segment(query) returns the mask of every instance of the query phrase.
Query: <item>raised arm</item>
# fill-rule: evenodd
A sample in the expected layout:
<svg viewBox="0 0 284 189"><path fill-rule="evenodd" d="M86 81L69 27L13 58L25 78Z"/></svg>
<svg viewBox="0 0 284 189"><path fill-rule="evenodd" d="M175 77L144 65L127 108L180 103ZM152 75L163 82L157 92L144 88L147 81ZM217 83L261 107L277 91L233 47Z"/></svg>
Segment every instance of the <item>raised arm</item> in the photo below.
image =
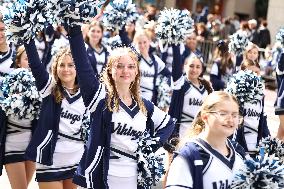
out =
<svg viewBox="0 0 284 189"><path fill-rule="evenodd" d="M45 68L45 67L41 62L38 54L37 51L34 40L32 40L28 43L26 43L24 44L26 51L29 63L32 73L35 78L36 82L36 86L38 90L44 92L43 90L48 88L51 83L51 78L50 78L48 73Z"/></svg>
<svg viewBox="0 0 284 189"><path fill-rule="evenodd" d="M180 45L172 45L173 51L173 55L172 72L172 77L174 82L178 81L182 76L183 72L183 66L182 57L180 53Z"/></svg>
<svg viewBox="0 0 284 189"><path fill-rule="evenodd" d="M91 109L96 108L92 106L94 106L98 100L98 98L102 98L105 94L104 89L104 87L99 81L95 75L91 65L88 60L83 38L80 26L76 26L72 28L71 27L69 34L69 40L72 54L74 62L75 62L78 80L83 99L86 107L90 107L88 108Z"/></svg>
<svg viewBox="0 0 284 189"><path fill-rule="evenodd" d="M119 35L121 39L123 45L130 45L131 44L131 40L128 38L127 33L125 29L125 25L120 31L119 29Z"/></svg>

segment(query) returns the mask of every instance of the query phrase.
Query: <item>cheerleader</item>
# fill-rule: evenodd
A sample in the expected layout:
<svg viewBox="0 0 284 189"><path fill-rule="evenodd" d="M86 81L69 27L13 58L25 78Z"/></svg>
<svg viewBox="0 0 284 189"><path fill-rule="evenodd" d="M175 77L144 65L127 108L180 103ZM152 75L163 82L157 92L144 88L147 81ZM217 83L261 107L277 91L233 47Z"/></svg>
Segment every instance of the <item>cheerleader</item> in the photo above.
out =
<svg viewBox="0 0 284 189"><path fill-rule="evenodd" d="M76 169L84 151L84 139L82 133L83 124L86 110L83 101L77 81L75 65L74 65L71 52L69 48L61 48L57 53L52 64L52 75L48 74L40 60L36 50L35 44L32 39L29 44L25 44L27 54L32 72L36 80L36 85L42 98L42 103L40 115L37 127L26 152L26 157L30 160L36 162L36 180L39 184L39 189L48 189L52 188L57 189L75 189L76 185L71 182Z"/></svg>
<svg viewBox="0 0 284 189"><path fill-rule="evenodd" d="M2 19L2 15L0 13L0 77L7 73L11 72L14 68L13 62L13 58L15 54L15 49L11 42L9 45L6 40L5 31L5 25Z"/></svg>
<svg viewBox="0 0 284 189"><path fill-rule="evenodd" d="M210 75L210 80L212 84L212 86L215 91L222 90L227 87L226 86L227 82L229 81L229 77L233 74L234 69L234 65L231 58L231 54L228 51L228 44L222 40L218 42L217 47L215 51L215 56L211 70Z"/></svg>
<svg viewBox="0 0 284 189"><path fill-rule="evenodd" d="M165 66L165 64L159 57L155 55L149 54L150 41L150 37L143 31L140 31L135 34L134 41L135 46L138 48L141 55L141 59L139 63L140 70L141 74L141 81L140 85L142 94L142 97L152 101L155 104L157 104L157 89L156 82L158 75L162 75L165 77L169 78L171 73L170 72Z"/></svg>
<svg viewBox="0 0 284 189"><path fill-rule="evenodd" d="M252 61L256 63L257 64L259 64L259 49L257 45L253 43L250 42L246 47L244 53L243 52L244 58L245 61L247 59Z"/></svg>
<svg viewBox="0 0 284 189"><path fill-rule="evenodd" d="M284 105L283 94L284 87L283 83L284 73L284 50L283 39L284 41L283 33L283 29L281 29L280 30L276 36L277 41L274 48L273 56L272 65L275 65L276 69L277 89L277 96L275 104L275 114L279 116L280 124L279 128L278 129L277 136L280 140L284 140Z"/></svg>
<svg viewBox="0 0 284 189"><path fill-rule="evenodd" d="M1 146L0 147L5 150L5 157L4 162L6 171L12 188L15 189L26 189L28 186L31 180L35 170L35 163L31 161L26 160L24 156L27 147L31 139L32 133L36 126L36 120L20 119L15 116L10 116L10 115L6 117L6 124L1 128L5 128L5 147ZM16 58L15 63L16 68L29 68L27 57L24 46L20 46L17 50Z"/></svg>
<svg viewBox="0 0 284 189"><path fill-rule="evenodd" d="M94 188L103 189L107 188L114 189L118 187L128 189L132 189L137 188L137 178L138 180L136 153L138 143L132 138L139 137L145 130L150 131L151 136L159 137L159 145L154 148L156 149L165 142L173 130L174 122L168 115L155 106L149 101L141 98L139 85L140 77L138 58L131 48L123 47L114 49L102 74L102 83L97 79L87 59L87 55L84 47L83 38L79 27L75 27L70 29L70 42L76 67L79 82L85 104L91 112L91 129L87 145L73 181L80 186L87 188Z"/></svg>
<svg viewBox="0 0 284 189"><path fill-rule="evenodd" d="M179 46L172 45L174 57L173 62L173 70L172 74L173 82L173 94L169 112L170 115L177 119L176 129L174 133L181 138L184 136L186 131L190 126L200 107L203 103L204 98L213 91L209 82L199 76L203 73L203 64L201 60L193 53L186 59L184 65L182 65L182 58L179 51ZM182 66L184 69L185 75L183 75L183 71Z"/></svg>
<svg viewBox="0 0 284 189"><path fill-rule="evenodd" d="M235 141L239 143L244 149L247 152L252 156L254 157L257 152L257 147L260 140L270 135L270 133L267 124L267 117L264 111L264 94L261 99L257 100L257 102L256 103L252 103L248 101L243 102L242 112L243 116L243 122L242 127L239 127L233 139ZM255 62L249 59L246 59L241 65L241 70L250 70L254 72L259 75L260 71L260 66Z"/></svg>
<svg viewBox="0 0 284 189"><path fill-rule="evenodd" d="M224 188L230 188L233 176L236 171L243 166L243 152L240 147L236 147L227 137L231 136L242 120L239 114L239 107L237 99L231 95L222 91L218 91L212 93L206 98L189 131L189 135L185 139L185 144L181 144L181 148L177 151L174 159L170 166L167 181L166 188L176 189L181 188L207 189Z"/></svg>
<svg viewBox="0 0 284 189"><path fill-rule="evenodd" d="M88 60L89 60L93 68L95 73L98 75L102 72L103 68L105 65L107 61L108 53L106 48L102 45L102 41L103 33L104 29L102 23L98 22L99 21L94 21L89 25L89 29L85 40L88 46L87 47Z"/></svg>

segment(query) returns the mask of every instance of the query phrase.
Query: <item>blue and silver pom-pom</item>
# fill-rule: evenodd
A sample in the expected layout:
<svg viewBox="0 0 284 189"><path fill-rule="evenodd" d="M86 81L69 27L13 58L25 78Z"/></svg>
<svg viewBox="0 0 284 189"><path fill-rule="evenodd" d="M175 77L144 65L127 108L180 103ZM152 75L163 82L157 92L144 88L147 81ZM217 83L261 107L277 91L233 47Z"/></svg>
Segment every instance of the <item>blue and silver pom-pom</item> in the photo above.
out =
<svg viewBox="0 0 284 189"><path fill-rule="evenodd" d="M244 51L249 42L249 40L247 34L244 32L243 32L239 31L241 32L237 32L230 36L229 35L230 40L229 45L228 43L229 51L237 56L243 54Z"/></svg>
<svg viewBox="0 0 284 189"><path fill-rule="evenodd" d="M276 36L275 40L276 38L276 41L281 43L282 47L284 47L284 27L281 27L277 33Z"/></svg>
<svg viewBox="0 0 284 189"><path fill-rule="evenodd" d="M165 109L169 107L171 100L171 93L172 91L170 85L168 83L168 78L165 77L161 75L160 74L157 78L156 84L157 88L158 95L157 96L157 106L162 109Z"/></svg>
<svg viewBox="0 0 284 189"><path fill-rule="evenodd" d="M161 13L158 19L158 22L155 31L156 34L158 39L164 44L176 44L176 45L184 41L187 35L193 32L194 28L194 22L190 16L190 12L186 10L169 9L165 8Z"/></svg>
<svg viewBox="0 0 284 189"><path fill-rule="evenodd" d="M258 148L263 148L268 155L272 155L276 157L280 162L284 163L284 142L280 140L277 138L273 138L270 136L267 137L262 139L259 143Z"/></svg>
<svg viewBox="0 0 284 189"><path fill-rule="evenodd" d="M254 159L251 159L245 160L244 165L241 169L238 170L234 176L231 186L232 189L245 189L258 188L275 189L279 189L284 187L284 165L273 156L268 156L268 154L261 153L263 154L258 156Z"/></svg>
<svg viewBox="0 0 284 189"><path fill-rule="evenodd" d="M46 16L42 12L45 6L45 1L41 0L33 0L27 1L23 0L19 0L12 4L2 10L1 11L3 15L3 20L6 26L6 35L8 40L16 44L21 44L25 42L29 42L39 31L43 31L44 27L44 23L46 22Z"/></svg>
<svg viewBox="0 0 284 189"><path fill-rule="evenodd" d="M159 181L161 177L165 174L165 171L163 162L163 158L164 154L156 155L153 148L154 147L159 145L159 138L153 138L151 137L149 132L145 131L142 135L135 139L138 140L138 145L137 149L135 153L136 153L138 169L138 185L146 189L151 189L151 186L155 183Z"/></svg>
<svg viewBox="0 0 284 189"><path fill-rule="evenodd" d="M85 144L87 143L90 131L90 113L86 110L84 114L83 115L82 124L80 128L80 134L81 132L80 136L82 140L83 140Z"/></svg>
<svg viewBox="0 0 284 189"><path fill-rule="evenodd" d="M243 106L245 102L252 103L257 103L258 101L263 99L264 91L264 85L260 77L255 73L250 70L246 70L244 71L242 70L232 76L227 84L227 88L224 90L236 96L242 106Z"/></svg>
<svg viewBox="0 0 284 189"><path fill-rule="evenodd" d="M105 1L106 0L47 0L46 11L47 16L48 14L48 22L54 26L63 25L61 26L67 25L71 27L75 25L81 25L84 23L90 23L97 13L97 9L101 7Z"/></svg>
<svg viewBox="0 0 284 189"><path fill-rule="evenodd" d="M103 20L103 25L108 29L115 30L117 27L119 30L121 29L127 24L133 22L137 20L139 16L138 12L137 12L135 4L132 3L132 0L115 0L107 6L106 7L104 11Z"/></svg>
<svg viewBox="0 0 284 189"><path fill-rule="evenodd" d="M0 106L7 116L14 117L20 119L27 119L32 120L38 118L40 109L41 101L39 94L35 85L35 80L31 72L24 68L16 69L7 75L3 80L0 87L4 97L0 102Z"/></svg>

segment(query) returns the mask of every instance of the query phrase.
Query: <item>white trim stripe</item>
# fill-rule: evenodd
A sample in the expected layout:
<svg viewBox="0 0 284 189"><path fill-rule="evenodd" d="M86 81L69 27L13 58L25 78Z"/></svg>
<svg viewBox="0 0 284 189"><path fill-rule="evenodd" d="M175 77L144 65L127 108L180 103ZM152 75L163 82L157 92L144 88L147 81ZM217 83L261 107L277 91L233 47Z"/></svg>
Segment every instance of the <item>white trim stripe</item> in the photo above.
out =
<svg viewBox="0 0 284 189"><path fill-rule="evenodd" d="M87 188L92 188L93 183L92 182L92 173L95 169L97 166L98 165L103 153L104 147L98 146L98 148L95 155L94 159L87 169L85 171L85 176L86 180Z"/></svg>
<svg viewBox="0 0 284 189"><path fill-rule="evenodd" d="M36 161L39 163L41 163L42 159L42 152L43 150L50 141L53 135L52 130L48 130L48 131L47 135L43 141L37 148L37 156Z"/></svg>

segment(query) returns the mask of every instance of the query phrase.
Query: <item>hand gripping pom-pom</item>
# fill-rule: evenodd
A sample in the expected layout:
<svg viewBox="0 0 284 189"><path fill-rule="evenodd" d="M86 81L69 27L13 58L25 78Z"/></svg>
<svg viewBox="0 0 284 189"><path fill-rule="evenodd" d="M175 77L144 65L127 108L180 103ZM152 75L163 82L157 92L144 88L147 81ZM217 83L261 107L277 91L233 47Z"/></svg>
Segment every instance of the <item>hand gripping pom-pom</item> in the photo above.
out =
<svg viewBox="0 0 284 189"><path fill-rule="evenodd" d="M163 162L163 158L164 154L156 155L153 149L153 147L158 145L159 143L159 138L152 138L149 133L149 132L145 131L142 135L135 139L138 141L138 146L136 152L137 161L138 169L138 185L141 187L146 189L150 189L151 187L154 183L159 181L161 177L165 174L165 171Z"/></svg>
<svg viewBox="0 0 284 189"><path fill-rule="evenodd" d="M115 30L117 27L119 30L121 29L127 24L135 21L138 19L139 15L136 9L135 4L133 4L131 0L114 0L112 3L107 6L104 12L103 19L103 25L108 29Z"/></svg>
<svg viewBox="0 0 284 189"><path fill-rule="evenodd" d="M158 23L155 30L157 37L164 44L176 44L176 45L184 41L187 35L188 35L193 32L194 28L194 22L190 16L190 12L186 10L168 9L164 8L166 9L162 11L158 19Z"/></svg>
<svg viewBox="0 0 284 189"><path fill-rule="evenodd" d="M16 44L28 43L38 32L42 31L47 18L45 14L42 14L45 6L45 1L41 0L29 0L31 1L17 0L14 4L10 4L5 8L1 11L3 15L3 20L6 26L6 35L8 40Z"/></svg>
<svg viewBox="0 0 284 189"><path fill-rule="evenodd" d="M239 101L240 105L243 106L245 102L253 103L257 103L260 100L262 100L264 93L264 85L260 77L256 75L257 74L249 70L242 71L242 70L232 76L229 81L225 90L226 91L236 96Z"/></svg>
<svg viewBox="0 0 284 189"><path fill-rule="evenodd" d="M230 36L229 35L230 41L228 45L229 49L229 53L230 52L234 54L237 55L237 56L242 54L247 46L249 42L249 40L246 33L244 32L236 32L236 33Z"/></svg>

